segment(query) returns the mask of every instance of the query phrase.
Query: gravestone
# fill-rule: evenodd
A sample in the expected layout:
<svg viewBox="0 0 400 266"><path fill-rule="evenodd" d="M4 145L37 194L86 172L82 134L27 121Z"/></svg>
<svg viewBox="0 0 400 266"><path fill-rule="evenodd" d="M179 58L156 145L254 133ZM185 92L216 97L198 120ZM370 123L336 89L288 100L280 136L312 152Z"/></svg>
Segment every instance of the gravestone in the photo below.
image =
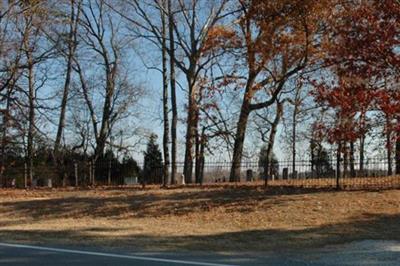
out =
<svg viewBox="0 0 400 266"><path fill-rule="evenodd" d="M283 180L287 180L288 178L288 168L283 168L282 177Z"/></svg>
<svg viewBox="0 0 400 266"><path fill-rule="evenodd" d="M136 176L132 177L124 177L124 184L127 185L133 185L138 184L138 177L134 177Z"/></svg>
<svg viewBox="0 0 400 266"><path fill-rule="evenodd" d="M252 169L248 169L246 172L246 181L251 182L249 181L253 181L253 173Z"/></svg>

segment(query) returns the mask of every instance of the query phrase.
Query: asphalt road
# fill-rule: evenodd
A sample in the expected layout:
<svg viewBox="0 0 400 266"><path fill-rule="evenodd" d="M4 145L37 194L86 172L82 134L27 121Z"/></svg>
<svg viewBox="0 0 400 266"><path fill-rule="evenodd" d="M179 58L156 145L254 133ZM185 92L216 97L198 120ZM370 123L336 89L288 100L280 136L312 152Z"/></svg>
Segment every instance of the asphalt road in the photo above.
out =
<svg viewBox="0 0 400 266"><path fill-rule="evenodd" d="M168 253L159 254L155 253L146 253L106 252L103 250L89 250L84 248L80 249L76 247L72 248L49 247L20 245L16 244L0 243L0 266L7 265L39 266L43 265L62 266L66 265L71 266L85 266L126 265L151 266L170 265L174 266L181 265L215 266L241 265L245 266L250 265L295 265L295 266L306 265L385 265L389 266L400 265L400 243L393 241L381 241L365 240L346 244L321 248L317 250L286 253L285 252L277 253L223 255L218 255L210 253L178 253L174 254Z"/></svg>
<svg viewBox="0 0 400 266"><path fill-rule="evenodd" d="M111 253L97 250L79 249L77 247L71 248L50 247L23 245L6 243L0 243L0 265L25 265L34 266L45 265L62 266L66 265L83 266L129 265L136 265L140 266L181 265L217 266L239 265L232 262L230 257L208 256L205 254L200 255L186 254L172 254L168 253L162 254L138 253Z"/></svg>

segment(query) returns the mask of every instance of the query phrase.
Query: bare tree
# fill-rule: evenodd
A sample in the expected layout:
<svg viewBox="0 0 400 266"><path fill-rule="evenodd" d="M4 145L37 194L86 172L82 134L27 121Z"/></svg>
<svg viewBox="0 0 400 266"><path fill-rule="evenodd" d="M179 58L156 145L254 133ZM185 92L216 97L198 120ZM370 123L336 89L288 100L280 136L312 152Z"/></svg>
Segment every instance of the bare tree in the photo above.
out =
<svg viewBox="0 0 400 266"><path fill-rule="evenodd" d="M6 169L8 156L9 152L8 149L11 143L13 143L11 133L12 124L16 125L17 120L14 119L12 107L13 101L12 97L15 92L15 87L16 83L21 76L21 72L19 67L22 55L22 46L23 44L18 37L14 34L16 29L14 27L16 19L20 12L17 6L17 1L0 6L0 55L1 60L0 75L0 101L4 107L0 111L2 116L1 133L1 154L0 177L0 186L6 186L6 180L3 175L3 174Z"/></svg>
<svg viewBox="0 0 400 266"><path fill-rule="evenodd" d="M266 143L266 148L264 156L265 162L263 162L264 170L263 168L264 173L265 187L268 183L268 179L271 177L272 173L273 148L274 148L278 126L283 115L284 109L284 104L288 99L281 100L277 97L275 104L276 106L273 119L271 121L265 111L264 114L257 112L255 113L257 117L261 122L257 125L257 129L263 142Z"/></svg>
<svg viewBox="0 0 400 266"><path fill-rule="evenodd" d="M37 102L38 102L37 95L39 89L43 87L47 79L46 75L42 75L38 83L36 79L35 67L39 64L50 58L54 47L52 45L47 46L43 42L43 34L45 23L49 17L49 8L39 3L21 3L21 15L20 22L17 21L20 33L22 53L24 62L18 66L23 69L24 69L25 73L24 75L27 81L27 88L21 87L19 84L19 89L23 94L27 96L27 103L19 102L19 105L23 108L27 108L27 113L26 117L28 125L26 140L26 157L27 173L30 185L32 185L33 181L33 175L34 143L34 139L37 134L38 128L36 121L36 109L38 109Z"/></svg>
<svg viewBox="0 0 400 266"><path fill-rule="evenodd" d="M286 4L279 2L254 2L254 5L245 1L240 1L242 13L240 20L238 32L243 42L242 52L238 58L247 72L247 76L244 80L244 91L236 133L230 177L231 182L240 181L241 162L248 121L250 113L273 105L289 79L297 75L308 64L313 39L318 29L315 25L316 21L311 7L295 1ZM260 97L266 99L255 103L254 100ZM243 77L236 77L242 81ZM259 95L264 92L264 96Z"/></svg>
<svg viewBox="0 0 400 266"><path fill-rule="evenodd" d="M308 130L307 126L307 122L311 117L312 111L318 108L309 96L310 94L309 86L307 86L302 78L298 78L292 82L294 88L290 92L286 92L290 94L287 101L288 103L288 108L286 108L286 116L284 125L285 127L285 136L287 144L290 146L291 153L292 169L293 178L295 178L296 168L296 163L299 143L306 138L307 134L303 131Z"/></svg>
<svg viewBox="0 0 400 266"><path fill-rule="evenodd" d="M54 147L54 154L57 156L58 151L60 147L61 141L62 136L65 125L65 120L67 104L69 96L70 87L71 81L73 60L77 44L77 37L78 23L80 14L81 4L81 0L70 0L69 5L70 9L70 13L68 18L69 30L68 34L66 39L62 39L63 42L66 42L67 46L67 50L64 55L66 59L66 71L62 97L61 102L61 108L56 136Z"/></svg>
<svg viewBox="0 0 400 266"><path fill-rule="evenodd" d="M162 42L161 46L162 54L162 65L163 87L163 122L164 126L163 131L164 129L163 136L163 155L164 159L163 170L163 186L167 186L169 177L169 167L170 163L169 154L169 117L168 112L169 114L168 99L168 81L167 58L167 25L166 16L167 4L165 0L161 0L161 2L159 5L163 8L160 11L161 20L162 24L161 35Z"/></svg>
<svg viewBox="0 0 400 266"><path fill-rule="evenodd" d="M114 25L114 21L107 10L104 0L98 0L94 1L90 1L84 4L81 11L82 17L79 21L83 29L82 35L80 39L88 47L100 58L103 72L104 86L104 98L103 105L101 109L101 118L98 122L97 116L90 98L88 88L85 84L84 74L77 60L77 70L81 81L84 96L92 117L93 131L96 140L95 155L95 160L103 155L107 140L110 134L111 126L117 115L113 104L116 100L116 86L117 79L120 63L121 42L119 42L117 35L118 25Z"/></svg>
<svg viewBox="0 0 400 266"><path fill-rule="evenodd" d="M167 0L168 4L168 22L169 44L169 50L168 48L169 53L170 71L170 80L171 102L172 113L171 130L171 155L172 159L171 170L171 184L176 184L177 160L177 133L178 113L177 109L176 88L175 65L175 39L173 30L175 25L173 12L172 7L171 0Z"/></svg>
<svg viewBox="0 0 400 266"><path fill-rule="evenodd" d="M186 183L193 182L192 178L193 166L193 149L198 121L197 117L198 109L196 105L199 91L196 85L200 73L203 69L211 61L207 60L203 60L202 56L208 35L210 31L220 20L226 16L225 11L228 1L224 0L220 0L213 3L199 0L189 1L178 0L175 9L172 13L172 4L170 3L166 11L169 15L170 46L167 48L171 59L176 67L184 74L187 84L187 125L185 143L185 147L184 174ZM153 6L153 2L145 2L134 0L128 2L140 19L130 17L120 11L119 13L135 25L141 33L142 36L146 37L159 47L161 47L162 40L161 33L153 17L151 17L152 12L148 12L148 8ZM174 72L170 72L172 73L171 83L173 112L176 112ZM176 128L177 114L173 115L173 126L172 140L176 143ZM173 144L173 157L176 152L175 144ZM166 10L158 5L156 8ZM150 31L151 36L147 35Z"/></svg>

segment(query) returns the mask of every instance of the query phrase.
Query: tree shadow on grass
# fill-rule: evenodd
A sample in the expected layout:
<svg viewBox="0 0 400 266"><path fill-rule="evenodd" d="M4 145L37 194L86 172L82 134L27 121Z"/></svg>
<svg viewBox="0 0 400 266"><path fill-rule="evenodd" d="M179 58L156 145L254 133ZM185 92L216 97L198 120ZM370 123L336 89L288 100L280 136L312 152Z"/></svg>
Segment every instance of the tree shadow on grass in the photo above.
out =
<svg viewBox="0 0 400 266"><path fill-rule="evenodd" d="M17 216L21 216L33 219L82 218L86 217L93 218L117 218L125 219L129 217L145 218L146 217L162 217L168 215L184 215L196 212L208 211L214 208L223 207L226 212L252 212L259 202L268 199L268 203L263 204L263 208L267 208L285 203L288 199L284 199L279 196L286 195L303 195L315 193L328 192L332 190L320 189L280 188L278 187L266 190L255 187L242 187L238 188L230 187L231 188L187 190L169 193L137 193L137 191L126 191L126 193L121 192L116 196L104 195L106 196L74 197L51 198L4 202L0 208L3 214L10 217Z"/></svg>
<svg viewBox="0 0 400 266"><path fill-rule="evenodd" d="M281 230L277 229L255 230L223 233L208 235L194 235L170 236L138 234L126 235L115 234L119 229L95 227L82 230L64 230L60 231L48 230L14 230L10 229L0 231L0 241L48 245L75 245L92 247L115 248L122 250L149 251L206 251L218 253L225 252L265 252L296 251L319 248L325 246L363 240L393 240L400 241L400 214L390 215L379 215L366 213L359 217L355 217L346 222L302 229L293 229Z"/></svg>

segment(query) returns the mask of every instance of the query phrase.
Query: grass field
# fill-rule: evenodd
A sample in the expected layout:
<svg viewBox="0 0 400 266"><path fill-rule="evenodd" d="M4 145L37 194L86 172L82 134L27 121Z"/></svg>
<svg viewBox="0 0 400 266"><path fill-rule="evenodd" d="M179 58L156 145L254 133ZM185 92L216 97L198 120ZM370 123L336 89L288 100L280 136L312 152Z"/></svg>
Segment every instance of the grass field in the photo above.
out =
<svg viewBox="0 0 400 266"><path fill-rule="evenodd" d="M339 185L341 189L349 190L364 189L381 189L396 188L400 188L400 176L389 176L367 177L348 177L339 179ZM274 187L287 187L320 188L335 188L337 180L333 178L320 178L298 179L278 180L268 181L268 185Z"/></svg>
<svg viewBox="0 0 400 266"><path fill-rule="evenodd" d="M304 249L364 239L400 240L400 190L366 191L338 191L306 188L272 187L266 189L258 185L220 185L207 186L202 188L196 187L165 189L149 186L145 191L137 187L123 188L98 188L90 190L60 189L16 190L0 190L0 241L41 244L67 244L93 245L105 247L114 247L147 251L194 250L204 250L219 252L241 251L245 252L270 251L285 249Z"/></svg>

